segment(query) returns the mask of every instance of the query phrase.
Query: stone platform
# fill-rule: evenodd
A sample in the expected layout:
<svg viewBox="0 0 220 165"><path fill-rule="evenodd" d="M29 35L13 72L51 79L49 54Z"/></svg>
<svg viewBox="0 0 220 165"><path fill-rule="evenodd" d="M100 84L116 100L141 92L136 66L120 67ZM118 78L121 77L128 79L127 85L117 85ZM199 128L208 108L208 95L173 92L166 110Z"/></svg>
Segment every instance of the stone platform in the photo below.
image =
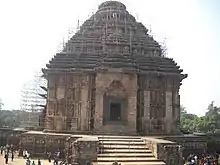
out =
<svg viewBox="0 0 220 165"><path fill-rule="evenodd" d="M165 136L121 136L99 135L81 135L65 134L53 133L34 131L30 131L22 134L21 145L22 148L26 148L33 156L41 157L45 157L47 154L47 152L56 152L57 150L61 151L62 159L66 159L70 162L77 162L84 163L89 160L95 164L110 164L116 161L120 162L125 165L139 164L158 165L167 164L172 165L181 164L182 156L187 156L192 150L194 151L203 152L207 145L204 137L193 135Z"/></svg>

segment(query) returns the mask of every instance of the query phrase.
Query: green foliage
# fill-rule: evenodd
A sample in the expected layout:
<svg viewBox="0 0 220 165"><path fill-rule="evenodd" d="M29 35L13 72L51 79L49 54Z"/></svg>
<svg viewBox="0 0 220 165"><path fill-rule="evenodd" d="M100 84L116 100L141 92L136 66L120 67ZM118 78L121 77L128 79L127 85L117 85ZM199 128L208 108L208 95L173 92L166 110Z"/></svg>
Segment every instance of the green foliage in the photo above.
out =
<svg viewBox="0 0 220 165"><path fill-rule="evenodd" d="M15 127L19 126L20 122L18 115L15 115L17 114L13 111L4 110L0 111L0 127Z"/></svg>
<svg viewBox="0 0 220 165"><path fill-rule="evenodd" d="M2 108L4 105L1 99L0 100L0 110L1 112Z"/></svg>
<svg viewBox="0 0 220 165"><path fill-rule="evenodd" d="M23 127L38 127L39 125L39 115L42 113L38 112L29 112L17 110L13 110L11 111L7 110L4 110L0 111L0 127Z"/></svg>
<svg viewBox="0 0 220 165"><path fill-rule="evenodd" d="M181 129L186 131L193 132L209 133L213 133L220 132L220 107L215 106L213 101L208 107L208 110L205 115L205 116L198 117L197 115L188 113L184 107L181 107L181 115L180 119Z"/></svg>

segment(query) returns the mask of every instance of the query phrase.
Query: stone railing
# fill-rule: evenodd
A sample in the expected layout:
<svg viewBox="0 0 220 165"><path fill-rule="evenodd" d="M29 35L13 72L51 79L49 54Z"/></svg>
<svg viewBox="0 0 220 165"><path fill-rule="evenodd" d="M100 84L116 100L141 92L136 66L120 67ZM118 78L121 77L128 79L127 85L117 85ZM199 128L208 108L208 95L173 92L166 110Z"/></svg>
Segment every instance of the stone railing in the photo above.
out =
<svg viewBox="0 0 220 165"><path fill-rule="evenodd" d="M182 159L182 149L181 145L178 145L174 142L166 140L153 138L142 138L144 139L147 146L152 152L155 157L160 160L164 161L166 164L167 165L181 165L183 164Z"/></svg>
<svg viewBox="0 0 220 165"><path fill-rule="evenodd" d="M71 163L86 164L89 162L96 162L97 160L97 155L99 151L99 141L97 137L89 136L85 136L83 137L78 139L71 143L72 153L71 151L72 157Z"/></svg>

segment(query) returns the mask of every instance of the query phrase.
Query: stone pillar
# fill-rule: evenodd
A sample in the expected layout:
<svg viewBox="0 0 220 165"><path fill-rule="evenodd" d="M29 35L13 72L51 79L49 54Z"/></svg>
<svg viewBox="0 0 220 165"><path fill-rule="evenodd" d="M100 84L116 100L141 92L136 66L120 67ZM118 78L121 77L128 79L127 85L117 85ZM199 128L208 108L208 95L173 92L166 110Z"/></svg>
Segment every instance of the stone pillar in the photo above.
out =
<svg viewBox="0 0 220 165"><path fill-rule="evenodd" d="M97 137L91 137L87 138L80 138L76 140L73 144L75 146L71 147L74 148L74 154L75 160L74 162L70 162L72 163L76 162L80 164L88 164L88 162L92 163L97 161L97 157L99 150L99 141Z"/></svg>
<svg viewBox="0 0 220 165"><path fill-rule="evenodd" d="M131 133L129 134L136 134L136 116L137 110L136 106L137 102L137 97L136 99L137 92L134 88L133 90L129 92L128 103L128 119L129 123L128 121L129 128L128 126L129 130L127 130Z"/></svg>
<svg viewBox="0 0 220 165"><path fill-rule="evenodd" d="M60 131L62 131L64 129L65 131L65 127L66 125L64 121L65 121L65 117L61 116L54 116L54 120L55 130Z"/></svg>
<svg viewBox="0 0 220 165"><path fill-rule="evenodd" d="M97 132L101 131L101 130L103 123L103 92L101 88L96 88L96 96L95 100L96 98L95 109L94 124L94 128Z"/></svg>
<svg viewBox="0 0 220 165"><path fill-rule="evenodd" d="M88 94L89 90L88 85L87 83L86 85L82 87L81 92L81 99L82 103L81 110L81 124L80 122L81 126L81 130L87 130L88 128L88 107L89 109L88 100Z"/></svg>
<svg viewBox="0 0 220 165"><path fill-rule="evenodd" d="M144 90L144 115L143 119L144 118L143 122L144 126L143 124L144 128L144 132L147 133L150 131L150 124L149 126L150 122L150 91L146 90Z"/></svg>
<svg viewBox="0 0 220 165"><path fill-rule="evenodd" d="M170 91L166 91L166 132L169 134L171 132L172 128L173 117L172 116L172 109L173 111L172 106L172 92Z"/></svg>
<svg viewBox="0 0 220 165"><path fill-rule="evenodd" d="M173 108L175 109L173 109L175 112L175 117L174 115L175 120L179 120L180 118L180 108L179 103L180 105L179 100L179 95L178 91L174 91L176 92L173 92L174 96L173 98L174 98L173 102L174 100L174 107Z"/></svg>
<svg viewBox="0 0 220 165"><path fill-rule="evenodd" d="M165 145L164 148L164 153L165 157L164 162L165 160L166 165L183 165L182 156L182 147L179 145Z"/></svg>

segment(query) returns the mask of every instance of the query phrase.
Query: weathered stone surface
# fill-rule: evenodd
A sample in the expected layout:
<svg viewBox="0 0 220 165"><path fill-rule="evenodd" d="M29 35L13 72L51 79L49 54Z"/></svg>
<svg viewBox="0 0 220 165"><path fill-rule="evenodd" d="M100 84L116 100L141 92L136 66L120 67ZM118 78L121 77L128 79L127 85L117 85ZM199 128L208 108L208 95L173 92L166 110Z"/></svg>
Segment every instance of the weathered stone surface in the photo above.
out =
<svg viewBox="0 0 220 165"><path fill-rule="evenodd" d="M62 152L61 153L61 159L64 159L67 152L66 149L67 144L66 146L67 139L71 138L72 141L75 141L77 139L83 137L79 135L64 134L56 133L48 133L37 131L29 131L27 132L22 134L21 138L20 139L20 145L19 147L23 149L27 149L27 151L32 155L30 156L36 157L34 156L40 157L47 158L47 153L50 152L53 154L54 153L58 151Z"/></svg>
<svg viewBox="0 0 220 165"><path fill-rule="evenodd" d="M62 51L56 54L49 62L43 71L48 81L48 88L47 107L45 119L45 130L49 131L66 132L87 132L113 134L143 134L147 135L152 134L175 134L180 133L178 124L180 116L179 96L178 92L182 80L187 77L173 59L165 57L162 53L163 51L159 43L154 40L144 25L136 20L126 9L125 5L120 2L114 1L108 1L101 4L95 14L84 22L75 35L68 40ZM111 103L120 103L120 115L117 117L119 121L110 122L110 109Z"/></svg>
<svg viewBox="0 0 220 165"><path fill-rule="evenodd" d="M161 139L149 138L145 138L144 137L146 144L153 153L156 158L160 160L163 160L166 164L167 165L181 165L183 164L182 157L182 153L183 149L181 145L178 145L174 142Z"/></svg>
<svg viewBox="0 0 220 165"><path fill-rule="evenodd" d="M70 165L71 164L76 163L81 164L85 164L88 162L96 162L97 160L97 155L99 151L99 142L97 137L89 136L80 138L77 139L72 137L67 140L66 143L66 159Z"/></svg>

